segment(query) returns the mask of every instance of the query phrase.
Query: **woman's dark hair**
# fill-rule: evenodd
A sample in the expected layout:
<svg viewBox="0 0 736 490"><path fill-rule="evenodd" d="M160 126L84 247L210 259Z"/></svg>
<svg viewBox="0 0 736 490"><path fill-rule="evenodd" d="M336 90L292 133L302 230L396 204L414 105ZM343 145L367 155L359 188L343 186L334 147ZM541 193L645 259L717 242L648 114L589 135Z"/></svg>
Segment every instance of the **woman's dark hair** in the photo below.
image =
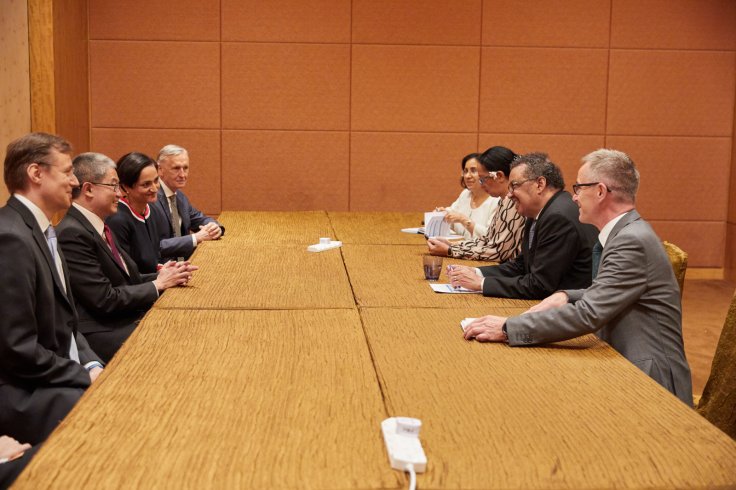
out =
<svg viewBox="0 0 736 490"><path fill-rule="evenodd" d="M464 173L467 162L473 159L477 159L481 156L480 155L479 153L472 153L463 157L461 164L462 172ZM466 188L466 186L464 180L464 175L462 175L460 181L461 187Z"/></svg>
<svg viewBox="0 0 736 490"><path fill-rule="evenodd" d="M479 156L479 161L488 172L501 172L508 178L510 171L510 164L519 156L511 150L502 146L495 146L488 149Z"/></svg>
<svg viewBox="0 0 736 490"><path fill-rule="evenodd" d="M149 166L153 166L157 168L156 162L150 157L142 153L132 152L121 157L117 163L117 172L120 184L128 188L132 188L138 180L143 169Z"/></svg>

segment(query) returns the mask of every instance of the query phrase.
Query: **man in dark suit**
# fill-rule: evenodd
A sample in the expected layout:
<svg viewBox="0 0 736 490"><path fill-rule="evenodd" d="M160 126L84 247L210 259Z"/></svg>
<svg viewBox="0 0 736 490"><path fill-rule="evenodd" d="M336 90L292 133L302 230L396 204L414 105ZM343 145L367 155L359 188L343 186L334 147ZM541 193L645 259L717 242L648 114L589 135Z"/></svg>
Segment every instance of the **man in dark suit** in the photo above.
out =
<svg viewBox="0 0 736 490"><path fill-rule="evenodd" d="M141 275L134 261L118 246L110 229L103 220L116 212L121 195L115 163L107 156L97 153L82 153L73 160L74 173L80 185L73 191L74 203L58 227L59 243L67 259L72 287L80 320L79 329L86 337L90 345L105 362L109 361L132 332L143 314L150 308L162 291L173 286L186 284L193 268L185 263L168 262L156 273Z"/></svg>
<svg viewBox="0 0 736 490"><path fill-rule="evenodd" d="M161 186L158 192L158 201L152 206L154 219L159 230L161 241L161 256L163 260L180 258L178 260L189 259L197 245L203 241L218 240L224 233L224 227L194 207L181 189L186 186L190 164L187 150L177 145L167 145L160 150L157 160L159 177Z"/></svg>
<svg viewBox="0 0 736 490"><path fill-rule="evenodd" d="M680 291L669 260L661 242L650 226L635 210L635 198L639 183L639 174L632 160L622 152L603 149L587 155L578 173L577 182L573 187L581 221L592 224L601 231L596 250L601 252L599 265L593 262L593 284L586 289L570 289L556 292L521 316L509 318L490 316L480 318L466 327L465 338L483 341L507 341L511 346L540 344L564 340L594 332L645 373L688 405L692 405L691 377L682 339Z"/></svg>
<svg viewBox="0 0 736 490"><path fill-rule="evenodd" d="M73 299L66 262L58 247L55 230L51 224L52 216L69 208L72 200L72 189L79 184L73 173L69 142L59 137L43 133L31 133L8 144L4 167L5 182L11 195L6 206L0 209L0 268L4 278L0 284L0 434L6 434L25 443L36 444L43 441L72 408L84 391L102 373L102 363L77 327L78 321Z"/></svg>
<svg viewBox="0 0 736 490"><path fill-rule="evenodd" d="M558 289L585 288L591 284L591 253L596 234L595 227L579 223L577 206L573 202L570 194L564 191L564 181L560 169L543 153L531 153L519 157L512 163L509 179L509 197L515 202L518 213L527 218L522 243L522 252L515 258L500 265L483 267L478 269L464 266L454 266L448 275L453 285L482 292L486 296L532 299L542 299Z"/></svg>

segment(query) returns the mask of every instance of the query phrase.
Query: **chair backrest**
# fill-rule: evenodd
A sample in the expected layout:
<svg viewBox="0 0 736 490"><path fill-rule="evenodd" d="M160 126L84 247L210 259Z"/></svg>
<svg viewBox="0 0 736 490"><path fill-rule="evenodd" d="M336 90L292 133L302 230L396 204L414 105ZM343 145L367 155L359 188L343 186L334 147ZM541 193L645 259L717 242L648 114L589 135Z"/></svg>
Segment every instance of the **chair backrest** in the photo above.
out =
<svg viewBox="0 0 736 490"><path fill-rule="evenodd" d="M687 266L688 254L678 247L670 242L664 241L663 244L669 258L680 289L681 298L684 290L684 283Z"/></svg>
<svg viewBox="0 0 736 490"><path fill-rule="evenodd" d="M697 411L712 423L736 440L736 293L732 300L719 340L712 365L711 371L702 396L697 408Z"/></svg>

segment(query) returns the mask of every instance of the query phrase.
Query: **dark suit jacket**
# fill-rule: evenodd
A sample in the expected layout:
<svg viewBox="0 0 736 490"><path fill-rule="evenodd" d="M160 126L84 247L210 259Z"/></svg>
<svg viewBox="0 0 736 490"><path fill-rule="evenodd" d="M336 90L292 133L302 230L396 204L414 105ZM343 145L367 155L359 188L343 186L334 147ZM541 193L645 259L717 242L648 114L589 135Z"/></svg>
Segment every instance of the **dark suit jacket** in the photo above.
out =
<svg viewBox="0 0 736 490"><path fill-rule="evenodd" d="M220 227L224 236L225 228L212 218L207 216L193 206L185 194L180 190L176 192L176 201L181 220L180 237L175 237L169 204L164 191L161 187L158 192L158 201L152 205L152 214L160 235L161 261L174 260L178 257L183 257L187 259L193 254L194 246L190 232L198 232L201 226L211 222L217 223Z"/></svg>
<svg viewBox="0 0 736 490"><path fill-rule="evenodd" d="M69 411L91 380L83 365L91 361L100 361L77 328L78 321L69 280L69 272L61 250L59 251L66 280L66 294L63 288L45 238L32 213L16 197L11 197L6 206L0 209L0 268L4 276L0 284L0 431L24 442L37 443L50 433L50 428L38 429L27 426L39 412L52 418L51 429ZM76 339L81 365L68 357L72 334ZM48 421L38 420L39 427Z"/></svg>
<svg viewBox="0 0 736 490"><path fill-rule="evenodd" d="M692 405L691 378L682 340L680 291L669 260L661 242L647 222L634 210L623 217L614 227L603 250L598 274L590 287L585 290L567 290L571 303L561 307L507 319L507 327L510 345L527 345L559 341L594 332L640 369L687 404Z"/></svg>
<svg viewBox="0 0 736 490"><path fill-rule="evenodd" d="M79 329L86 335L91 346L107 362L118 349L137 324L141 316L151 307L158 297L156 289L151 282L156 279L157 274L153 273L141 276L134 261L115 243L127 267L128 273L114 260L111 250L103 239L80 211L72 206L58 227L57 231L59 243L65 254L70 272L70 278L79 316Z"/></svg>
<svg viewBox="0 0 736 490"><path fill-rule="evenodd" d="M484 281L483 290L484 296L504 297L526 299L541 299L560 289L586 288L591 284L591 257L592 247L597 238L597 231L593 226L581 224L579 220L579 209L567 192L559 191L547 202L536 221L533 243L529 243L529 230L535 220L527 219L522 244L522 252L516 258L497 266L482 267L481 272L488 278Z"/></svg>

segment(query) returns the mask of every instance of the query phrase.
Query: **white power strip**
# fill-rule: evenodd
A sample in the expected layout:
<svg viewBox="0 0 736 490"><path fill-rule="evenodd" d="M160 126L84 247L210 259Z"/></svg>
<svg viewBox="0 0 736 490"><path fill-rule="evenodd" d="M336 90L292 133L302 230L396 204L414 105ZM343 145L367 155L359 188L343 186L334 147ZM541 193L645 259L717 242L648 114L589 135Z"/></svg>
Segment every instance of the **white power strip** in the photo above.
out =
<svg viewBox="0 0 736 490"><path fill-rule="evenodd" d="M419 438L419 433L421 426L421 420L407 417L394 417L384 420L381 424L382 432L390 462L392 468L403 471L410 471L411 466L415 472L420 473L424 472L426 468L427 460Z"/></svg>
<svg viewBox="0 0 736 490"><path fill-rule="evenodd" d="M339 241L334 241L329 238L320 238L320 242L316 244L310 245L306 248L310 252L320 252L331 249L341 247L343 242Z"/></svg>

